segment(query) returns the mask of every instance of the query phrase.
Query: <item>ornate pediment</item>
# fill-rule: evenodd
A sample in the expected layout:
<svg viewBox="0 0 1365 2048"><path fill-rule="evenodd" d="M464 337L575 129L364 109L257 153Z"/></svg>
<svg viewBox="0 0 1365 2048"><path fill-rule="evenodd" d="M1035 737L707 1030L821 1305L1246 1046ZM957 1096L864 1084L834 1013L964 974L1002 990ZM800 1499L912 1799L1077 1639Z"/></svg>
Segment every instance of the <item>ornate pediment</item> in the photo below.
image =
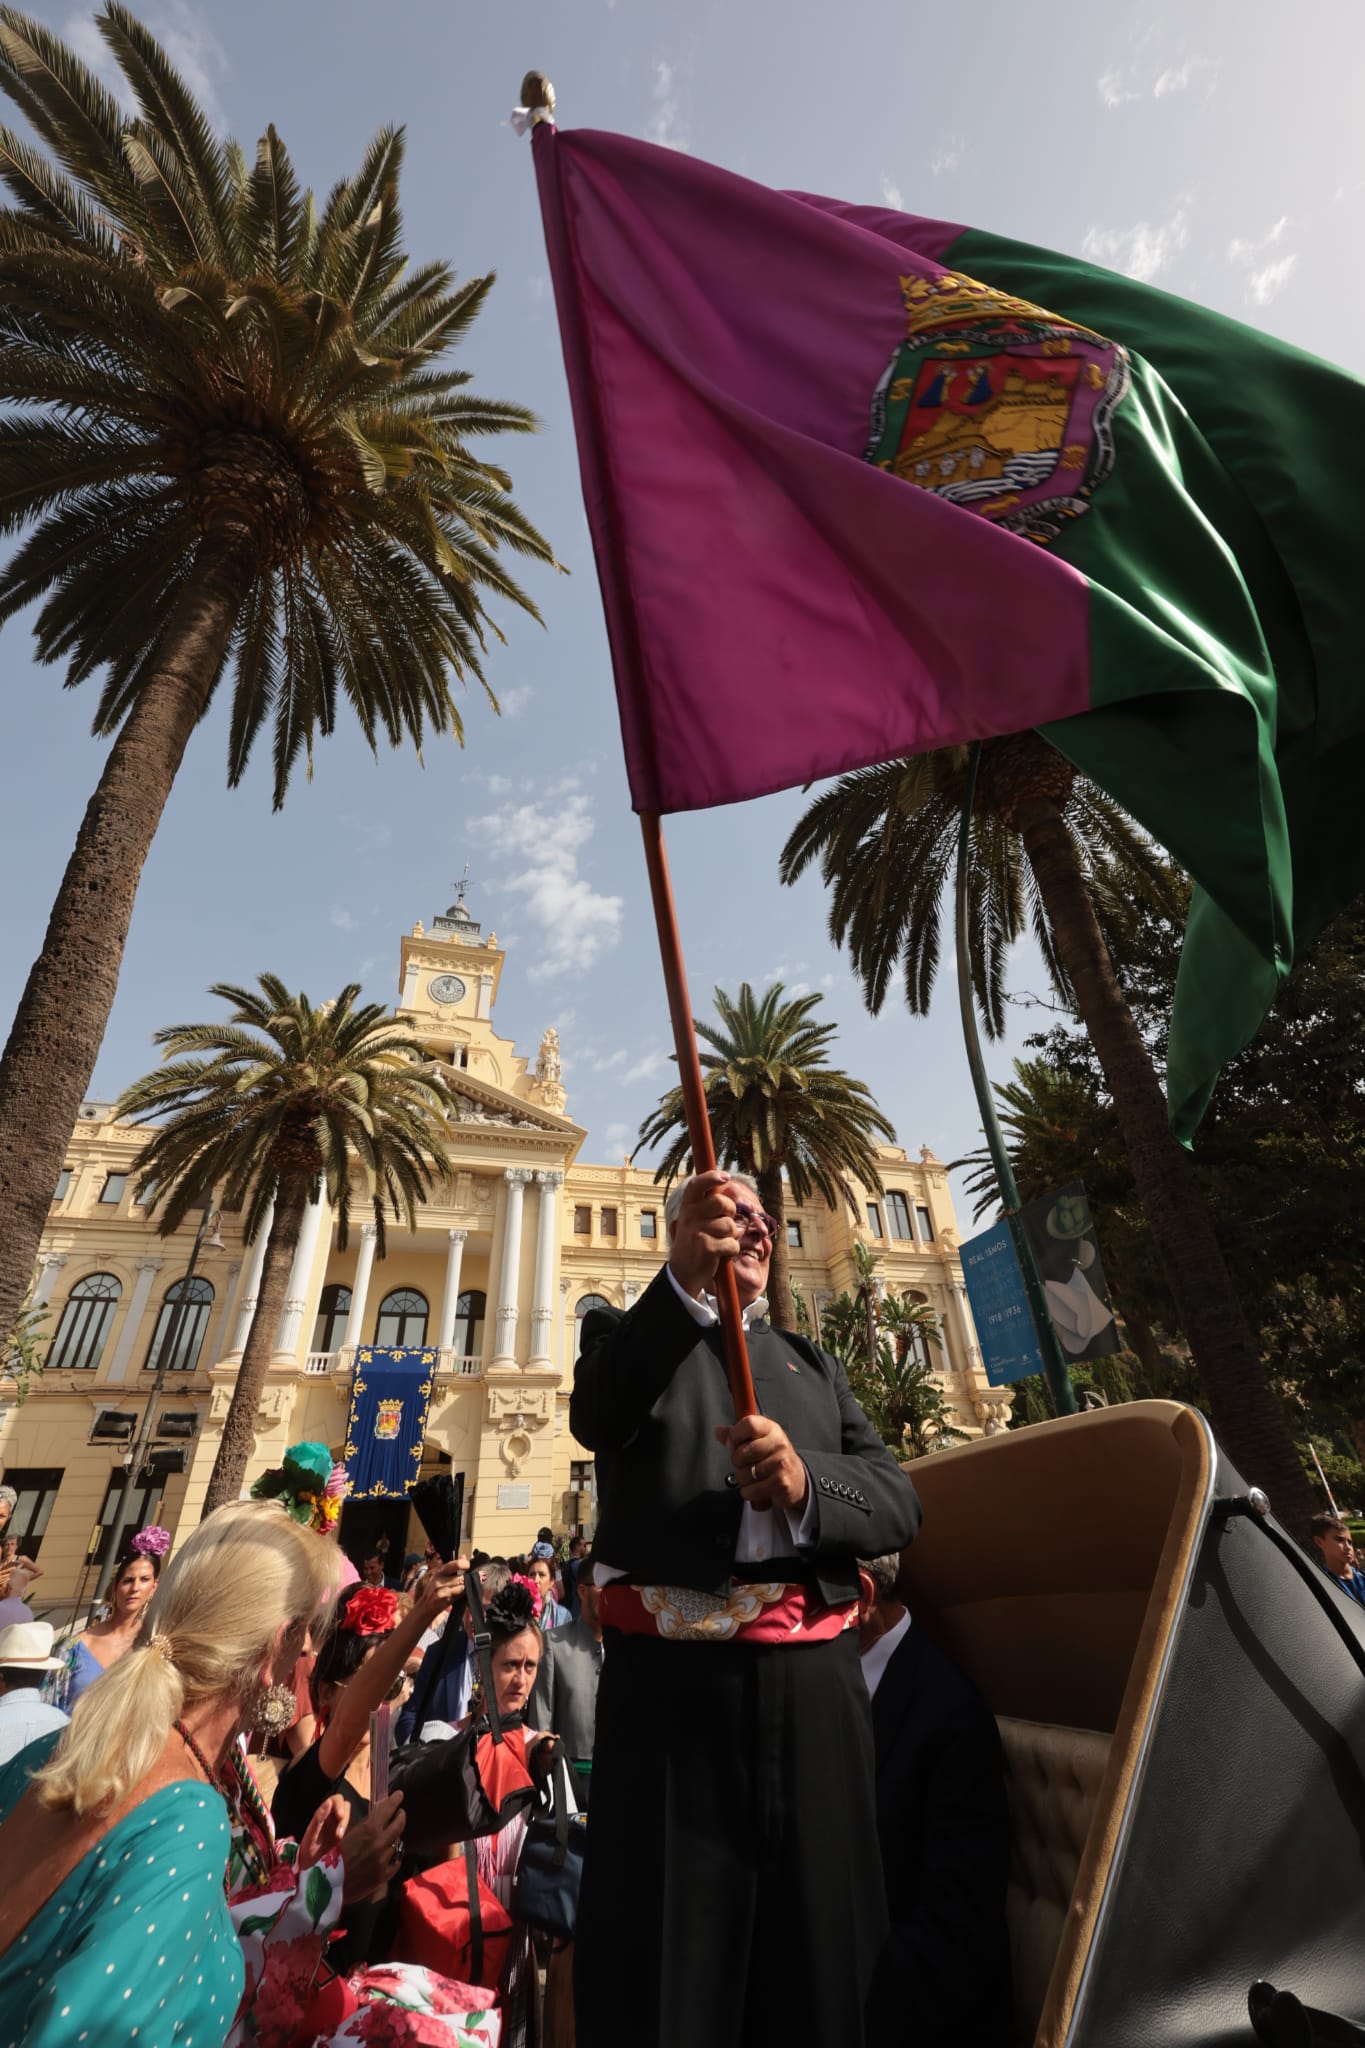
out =
<svg viewBox="0 0 1365 2048"><path fill-rule="evenodd" d="M570 1119L537 1107L461 1070L438 1064L451 1090L460 1100L460 1124L531 1130L562 1135L576 1131Z"/></svg>

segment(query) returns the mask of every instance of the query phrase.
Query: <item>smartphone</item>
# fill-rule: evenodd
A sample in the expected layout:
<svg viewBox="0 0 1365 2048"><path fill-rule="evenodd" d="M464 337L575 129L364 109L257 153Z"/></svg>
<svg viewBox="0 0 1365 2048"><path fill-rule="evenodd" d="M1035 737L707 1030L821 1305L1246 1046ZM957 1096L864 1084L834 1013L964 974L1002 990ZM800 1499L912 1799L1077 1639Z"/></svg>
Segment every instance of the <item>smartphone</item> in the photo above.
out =
<svg viewBox="0 0 1365 2048"><path fill-rule="evenodd" d="M370 1788L369 1797L371 1808L388 1797L392 1732L390 1704L386 1701L370 1714Z"/></svg>

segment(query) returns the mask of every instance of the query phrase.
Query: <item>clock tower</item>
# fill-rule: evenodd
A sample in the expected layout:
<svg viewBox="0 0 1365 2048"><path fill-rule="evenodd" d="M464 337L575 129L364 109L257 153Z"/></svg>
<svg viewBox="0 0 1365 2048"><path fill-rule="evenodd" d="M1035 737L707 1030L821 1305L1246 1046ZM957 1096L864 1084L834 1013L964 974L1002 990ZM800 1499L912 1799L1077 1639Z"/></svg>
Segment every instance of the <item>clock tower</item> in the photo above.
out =
<svg viewBox="0 0 1365 2048"><path fill-rule="evenodd" d="M544 1055L534 1068L494 1029L493 1016L505 955L492 932L486 935L466 904L466 884L461 882L456 901L424 928L420 920L401 941L401 979L398 1012L436 1057L477 1080L562 1115L565 1095L559 1084L557 1044L547 1073Z"/></svg>

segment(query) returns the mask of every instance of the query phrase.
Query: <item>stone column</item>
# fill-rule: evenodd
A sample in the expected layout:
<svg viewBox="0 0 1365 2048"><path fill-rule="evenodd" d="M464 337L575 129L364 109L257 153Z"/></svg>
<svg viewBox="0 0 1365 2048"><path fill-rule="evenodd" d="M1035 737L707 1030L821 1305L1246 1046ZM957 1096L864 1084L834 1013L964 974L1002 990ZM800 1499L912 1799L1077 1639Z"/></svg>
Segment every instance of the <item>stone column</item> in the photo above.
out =
<svg viewBox="0 0 1365 2048"><path fill-rule="evenodd" d="M438 1338L439 1349L444 1352L452 1349L457 1316L463 1253L468 1232L462 1228L451 1228L448 1232L448 1256Z"/></svg>
<svg viewBox="0 0 1365 2048"><path fill-rule="evenodd" d="M984 1374L984 1367L976 1340L965 1285L962 1281L950 1281L950 1292L954 1307L956 1321L963 1350L964 1371Z"/></svg>
<svg viewBox="0 0 1365 2048"><path fill-rule="evenodd" d="M142 1322L155 1276L166 1264L165 1258L144 1258L136 1263L137 1278L107 1375L109 1382L121 1382L125 1379L132 1349Z"/></svg>
<svg viewBox="0 0 1365 2048"><path fill-rule="evenodd" d="M36 1308L48 1304L59 1274L67 1259L67 1253L50 1251L40 1254L36 1282L29 1305Z"/></svg>
<svg viewBox="0 0 1365 2048"><path fill-rule="evenodd" d="M238 1282L243 1268L239 1260L228 1267L220 1312L209 1345L200 1357L200 1367L212 1367L224 1354L224 1347L230 1332Z"/></svg>
<svg viewBox="0 0 1365 2048"><path fill-rule="evenodd" d="M259 1293L262 1270L274 1215L273 1196L266 1209L251 1248L241 1286L241 1303L231 1351L227 1354L230 1361L240 1361L250 1330Z"/></svg>
<svg viewBox="0 0 1365 2048"><path fill-rule="evenodd" d="M304 1316L309 1302L311 1277L324 1215L330 1216L330 1207L323 1194L308 1203L303 1215L275 1346L276 1351L292 1357L296 1355Z"/></svg>
<svg viewBox="0 0 1365 2048"><path fill-rule="evenodd" d="M525 1188L532 1178L531 1169L508 1169L503 1173L507 1188L505 1209L503 1251L497 1304L495 1349L491 1364L491 1369L509 1369L515 1366L515 1350L517 1329L523 1201Z"/></svg>
<svg viewBox="0 0 1365 2048"><path fill-rule="evenodd" d="M352 1286L351 1303L342 1340L342 1349L353 1348L363 1342L362 1332L368 1292L376 1247L377 1227L372 1221L361 1225L356 1273Z"/></svg>
<svg viewBox="0 0 1365 2048"><path fill-rule="evenodd" d="M538 1227L533 1299L531 1356L528 1362L534 1366L552 1365L553 1274L559 1190L563 1183L563 1173L559 1171L538 1171L535 1176L539 1194Z"/></svg>

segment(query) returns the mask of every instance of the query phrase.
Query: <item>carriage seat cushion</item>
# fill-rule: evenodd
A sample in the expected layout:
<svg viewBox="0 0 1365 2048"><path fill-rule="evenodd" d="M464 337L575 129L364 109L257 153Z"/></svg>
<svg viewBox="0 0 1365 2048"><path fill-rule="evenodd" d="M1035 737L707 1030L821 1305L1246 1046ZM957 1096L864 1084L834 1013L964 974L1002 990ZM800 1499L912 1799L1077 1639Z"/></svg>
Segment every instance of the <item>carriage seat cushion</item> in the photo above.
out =
<svg viewBox="0 0 1365 2048"><path fill-rule="evenodd" d="M997 1723L1005 1753L1012 1828L1012 1852L1007 1907L1019 2041L1032 2044L1072 1902L1077 1877L1110 1747L1111 1736L1101 1732L1001 1716Z"/></svg>

